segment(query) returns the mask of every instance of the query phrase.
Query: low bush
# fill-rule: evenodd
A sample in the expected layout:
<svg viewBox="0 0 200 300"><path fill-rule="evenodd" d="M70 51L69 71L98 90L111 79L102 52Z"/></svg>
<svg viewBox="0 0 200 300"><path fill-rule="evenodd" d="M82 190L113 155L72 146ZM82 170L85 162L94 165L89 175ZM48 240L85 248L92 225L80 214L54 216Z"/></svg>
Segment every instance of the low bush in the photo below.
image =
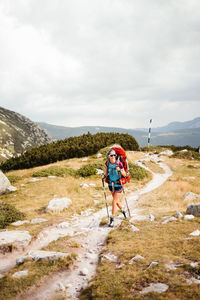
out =
<svg viewBox="0 0 200 300"><path fill-rule="evenodd" d="M96 175L96 167L92 164L88 164L82 167L77 171L77 175L78 175L82 177L88 177L92 175Z"/></svg>
<svg viewBox="0 0 200 300"><path fill-rule="evenodd" d="M64 168L57 166L51 166L51 167L41 170L37 171L32 174L33 177L42 177L53 176L64 177L65 175L68 176L74 176L76 175L76 171L71 168Z"/></svg>
<svg viewBox="0 0 200 300"><path fill-rule="evenodd" d="M15 208L15 207L9 204L4 202L0 202L0 229L2 229L4 228L13 222L20 220L23 220L25 216L26 215Z"/></svg>
<svg viewBox="0 0 200 300"><path fill-rule="evenodd" d="M21 178L22 180L22 177L17 175L8 175L7 177L11 184L13 184L20 180Z"/></svg>
<svg viewBox="0 0 200 300"><path fill-rule="evenodd" d="M184 159L193 160L200 160L200 154L198 152L192 151L178 151L174 153L171 157L172 158Z"/></svg>
<svg viewBox="0 0 200 300"><path fill-rule="evenodd" d="M143 168L135 164L131 163L129 163L129 169L130 177L131 179L140 180L145 179L143 178L148 177L148 172Z"/></svg>

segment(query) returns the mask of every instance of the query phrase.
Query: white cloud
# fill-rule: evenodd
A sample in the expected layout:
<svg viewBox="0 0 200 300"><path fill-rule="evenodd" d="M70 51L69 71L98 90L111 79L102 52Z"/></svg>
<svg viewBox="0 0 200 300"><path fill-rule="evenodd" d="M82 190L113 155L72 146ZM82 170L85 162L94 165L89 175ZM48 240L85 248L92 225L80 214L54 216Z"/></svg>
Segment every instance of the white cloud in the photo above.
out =
<svg viewBox="0 0 200 300"><path fill-rule="evenodd" d="M141 127L152 116L158 126L176 120L182 121L198 116L200 87L199 88L200 63L199 59L200 47L199 35L200 27L200 2L196 0L159 1L153 0L112 0L108 1L96 0L62 0L58 1L48 0L1 0L0 7L0 43L4 46L0 48L0 105L19 112L36 121L42 121L70 126L97 125L128 127Z"/></svg>

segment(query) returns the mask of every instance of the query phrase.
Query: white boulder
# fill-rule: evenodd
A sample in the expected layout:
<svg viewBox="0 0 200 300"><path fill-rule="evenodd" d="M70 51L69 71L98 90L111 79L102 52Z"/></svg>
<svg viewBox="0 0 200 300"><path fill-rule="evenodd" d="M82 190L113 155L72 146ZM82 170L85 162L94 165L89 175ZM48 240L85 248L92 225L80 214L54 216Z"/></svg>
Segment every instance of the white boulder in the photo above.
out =
<svg viewBox="0 0 200 300"><path fill-rule="evenodd" d="M68 253L57 252L49 251L35 250L31 250L31 252L30 250L28 254L27 258L28 257L35 261L43 260L47 260L51 261L53 260L57 260L64 257L68 256Z"/></svg>
<svg viewBox="0 0 200 300"><path fill-rule="evenodd" d="M0 195L6 193L6 190L11 186L10 182L6 176L5 176L1 170L0 171Z"/></svg>
<svg viewBox="0 0 200 300"><path fill-rule="evenodd" d="M20 226L27 223L31 223L30 222L29 220L25 220L21 221L18 221L11 223L11 225L16 226Z"/></svg>
<svg viewBox="0 0 200 300"><path fill-rule="evenodd" d="M101 153L97 153L96 158L101 158L102 156L102 154Z"/></svg>
<svg viewBox="0 0 200 300"><path fill-rule="evenodd" d="M23 270L25 271L21 271L15 272L12 276L12 277L19 278L23 276L27 276L29 272L28 270Z"/></svg>
<svg viewBox="0 0 200 300"><path fill-rule="evenodd" d="M165 150L165 151L160 152L160 155L172 156L173 155L173 151L169 150Z"/></svg>
<svg viewBox="0 0 200 300"><path fill-rule="evenodd" d="M200 236L200 230L195 230L195 231L189 234L191 236Z"/></svg>
<svg viewBox="0 0 200 300"><path fill-rule="evenodd" d="M172 216L173 217L170 217L162 222L162 224L167 224L169 222L175 221L178 219L176 218Z"/></svg>
<svg viewBox="0 0 200 300"><path fill-rule="evenodd" d="M168 285L161 283L151 283L150 286L147 287L143 289L140 293L143 295L147 294L148 293L153 292L162 293L167 291L169 287Z"/></svg>
<svg viewBox="0 0 200 300"><path fill-rule="evenodd" d="M192 215L188 215L188 214L184 216L184 220L189 220L194 219L194 216Z"/></svg>
<svg viewBox="0 0 200 300"><path fill-rule="evenodd" d="M89 185L85 183L79 185L83 188L89 188Z"/></svg>
<svg viewBox="0 0 200 300"><path fill-rule="evenodd" d="M144 260L144 257L138 254L136 256L132 258L129 262L129 264L132 264L134 261L139 260Z"/></svg>
<svg viewBox="0 0 200 300"><path fill-rule="evenodd" d="M139 230L136 226L132 225L131 226L130 225L131 231L136 232L134 231L139 231Z"/></svg>
<svg viewBox="0 0 200 300"><path fill-rule="evenodd" d="M196 194L192 192L186 192L188 193L184 194L183 199L183 201L187 201L200 200L200 194Z"/></svg>
<svg viewBox="0 0 200 300"><path fill-rule="evenodd" d="M49 220L42 218L35 218L31 220L30 223L32 224L36 224L46 222Z"/></svg>
<svg viewBox="0 0 200 300"><path fill-rule="evenodd" d="M45 209L45 211L61 211L67 208L68 208L68 206L72 204L72 201L68 198L55 198L51 200Z"/></svg>
<svg viewBox="0 0 200 300"><path fill-rule="evenodd" d="M13 231L9 231L5 230L7 231L0 232L0 247L5 246L5 247L11 245L12 245L17 248L23 248L27 247L30 242L32 237L31 236L28 231L16 231L18 230Z"/></svg>

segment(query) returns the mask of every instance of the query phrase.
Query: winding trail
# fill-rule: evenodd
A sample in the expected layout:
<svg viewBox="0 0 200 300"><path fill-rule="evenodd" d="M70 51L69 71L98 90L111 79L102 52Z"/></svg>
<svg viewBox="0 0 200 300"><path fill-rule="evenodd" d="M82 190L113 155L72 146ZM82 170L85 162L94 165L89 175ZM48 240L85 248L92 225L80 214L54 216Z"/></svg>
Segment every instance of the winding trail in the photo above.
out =
<svg viewBox="0 0 200 300"><path fill-rule="evenodd" d="M78 257L73 266L70 270L59 272L59 273L48 277L41 286L33 287L23 294L16 297L15 300L29 299L34 300L40 300L38 299L48 300L53 299L53 297L57 291L62 291L66 299L77 299L81 290L87 286L89 281L95 276L99 254L103 246L107 236L111 229L108 227L98 227L102 218L107 215L105 207L98 212L94 213L88 210L85 216L73 217L66 228L59 227L59 225L44 229L39 235L37 239L29 246L23 254L27 253L30 250L38 250L48 245L51 241L56 240L60 237L69 235L73 237L77 235L77 240L81 247ZM148 161L153 160L164 170L165 174L153 173L142 163L143 160L138 161L137 164L149 170L153 176L152 180L144 187L136 192L132 193L127 197L131 214L138 214L138 212L135 208L135 204L141 195L150 192L163 184L172 174L170 168L160 161L157 155L147 155L144 161ZM16 254L8 264L4 263L4 270L10 270L15 264ZM120 216L116 218L115 225L119 226L124 217Z"/></svg>

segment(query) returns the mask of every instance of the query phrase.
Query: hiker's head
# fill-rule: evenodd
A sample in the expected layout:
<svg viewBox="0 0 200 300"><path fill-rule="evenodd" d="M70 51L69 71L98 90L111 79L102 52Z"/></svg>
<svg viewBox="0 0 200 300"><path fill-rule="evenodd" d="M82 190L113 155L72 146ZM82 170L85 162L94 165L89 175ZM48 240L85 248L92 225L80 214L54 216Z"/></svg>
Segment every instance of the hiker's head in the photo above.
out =
<svg viewBox="0 0 200 300"><path fill-rule="evenodd" d="M112 149L110 149L107 154L108 159L111 161L115 161L116 160L116 156L117 156L115 151Z"/></svg>

